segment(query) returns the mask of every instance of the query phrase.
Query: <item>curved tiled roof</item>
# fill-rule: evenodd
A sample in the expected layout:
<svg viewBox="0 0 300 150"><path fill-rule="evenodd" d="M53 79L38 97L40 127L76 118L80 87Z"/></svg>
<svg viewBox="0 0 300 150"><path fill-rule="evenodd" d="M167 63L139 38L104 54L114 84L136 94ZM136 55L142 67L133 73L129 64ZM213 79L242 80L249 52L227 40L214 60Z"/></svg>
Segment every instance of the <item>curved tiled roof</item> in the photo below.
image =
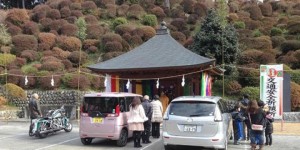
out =
<svg viewBox="0 0 300 150"><path fill-rule="evenodd" d="M94 64L87 67L95 71L110 71L133 70L148 70L155 69L172 68L191 67L198 66L202 64L213 64L215 59L210 59L199 55L189 50L184 47L174 39L171 37L166 28L158 29L156 36L153 37L146 42L132 50L126 53L119 56L106 61Z"/></svg>

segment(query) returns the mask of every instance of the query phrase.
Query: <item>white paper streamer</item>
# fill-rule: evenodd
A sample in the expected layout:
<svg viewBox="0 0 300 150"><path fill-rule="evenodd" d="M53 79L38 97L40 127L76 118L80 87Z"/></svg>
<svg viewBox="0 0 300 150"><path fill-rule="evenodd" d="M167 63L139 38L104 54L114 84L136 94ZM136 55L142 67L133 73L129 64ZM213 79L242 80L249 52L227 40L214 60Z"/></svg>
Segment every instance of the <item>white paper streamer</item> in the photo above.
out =
<svg viewBox="0 0 300 150"><path fill-rule="evenodd" d="M53 76L52 74L51 85L52 86L54 86L54 81Z"/></svg>
<svg viewBox="0 0 300 150"><path fill-rule="evenodd" d="M185 78L183 74L181 85L182 85L183 88L185 84Z"/></svg>
<svg viewBox="0 0 300 150"><path fill-rule="evenodd" d="M157 90L159 87L159 78L156 83Z"/></svg>
<svg viewBox="0 0 300 150"><path fill-rule="evenodd" d="M130 86L130 82L128 78L128 81L126 85L126 87L128 90Z"/></svg>
<svg viewBox="0 0 300 150"><path fill-rule="evenodd" d="M28 79L26 75L25 77L25 85L29 84L28 83Z"/></svg>

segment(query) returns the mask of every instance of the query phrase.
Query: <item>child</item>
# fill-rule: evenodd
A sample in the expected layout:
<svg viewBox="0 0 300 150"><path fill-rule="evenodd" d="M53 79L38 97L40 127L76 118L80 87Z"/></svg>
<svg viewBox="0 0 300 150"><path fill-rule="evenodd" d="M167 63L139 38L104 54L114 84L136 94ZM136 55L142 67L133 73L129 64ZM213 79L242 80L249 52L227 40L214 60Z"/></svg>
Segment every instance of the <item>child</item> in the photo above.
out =
<svg viewBox="0 0 300 150"><path fill-rule="evenodd" d="M266 124L265 135L266 141L265 145L267 146L267 145L271 146L272 145L272 141L273 125L274 119L272 113L270 113L269 110L266 114Z"/></svg>
<svg viewBox="0 0 300 150"><path fill-rule="evenodd" d="M232 116L233 123L234 137L234 145L238 145L241 143L237 142L242 139L243 139L244 135L243 134L243 122L245 119L245 117L243 117L240 111L240 106L238 105L237 104L234 108L234 109L231 114Z"/></svg>

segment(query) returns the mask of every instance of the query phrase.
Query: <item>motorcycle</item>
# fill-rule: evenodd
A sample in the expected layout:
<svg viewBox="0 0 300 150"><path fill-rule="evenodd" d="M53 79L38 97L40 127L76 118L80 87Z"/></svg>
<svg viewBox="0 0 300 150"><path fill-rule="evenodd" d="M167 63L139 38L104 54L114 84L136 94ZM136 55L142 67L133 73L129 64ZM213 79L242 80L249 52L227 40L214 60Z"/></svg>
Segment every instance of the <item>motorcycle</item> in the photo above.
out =
<svg viewBox="0 0 300 150"><path fill-rule="evenodd" d="M69 119L65 116L65 112L64 105L59 109L53 110L49 110L49 111L46 116L41 118L33 119L29 130L29 136L35 136L41 138L45 138L49 133L53 133L58 131L63 130L66 132L71 132L72 130L72 124L71 124Z"/></svg>

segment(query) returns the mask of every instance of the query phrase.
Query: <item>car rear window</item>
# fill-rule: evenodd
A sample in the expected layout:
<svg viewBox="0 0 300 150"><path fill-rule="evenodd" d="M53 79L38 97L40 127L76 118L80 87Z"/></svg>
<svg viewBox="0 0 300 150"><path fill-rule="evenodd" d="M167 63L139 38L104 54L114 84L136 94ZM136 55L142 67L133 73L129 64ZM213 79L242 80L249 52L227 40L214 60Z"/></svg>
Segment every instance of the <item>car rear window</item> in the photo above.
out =
<svg viewBox="0 0 300 150"><path fill-rule="evenodd" d="M115 113L115 109L118 104L118 98L116 97L85 97L83 103L83 112L87 113L91 112L95 112L95 111L103 113Z"/></svg>
<svg viewBox="0 0 300 150"><path fill-rule="evenodd" d="M191 101L180 101L176 102L172 102L170 106L169 113L169 115L183 116L188 117L209 116L214 116L214 113L216 104L211 102L207 102Z"/></svg>

